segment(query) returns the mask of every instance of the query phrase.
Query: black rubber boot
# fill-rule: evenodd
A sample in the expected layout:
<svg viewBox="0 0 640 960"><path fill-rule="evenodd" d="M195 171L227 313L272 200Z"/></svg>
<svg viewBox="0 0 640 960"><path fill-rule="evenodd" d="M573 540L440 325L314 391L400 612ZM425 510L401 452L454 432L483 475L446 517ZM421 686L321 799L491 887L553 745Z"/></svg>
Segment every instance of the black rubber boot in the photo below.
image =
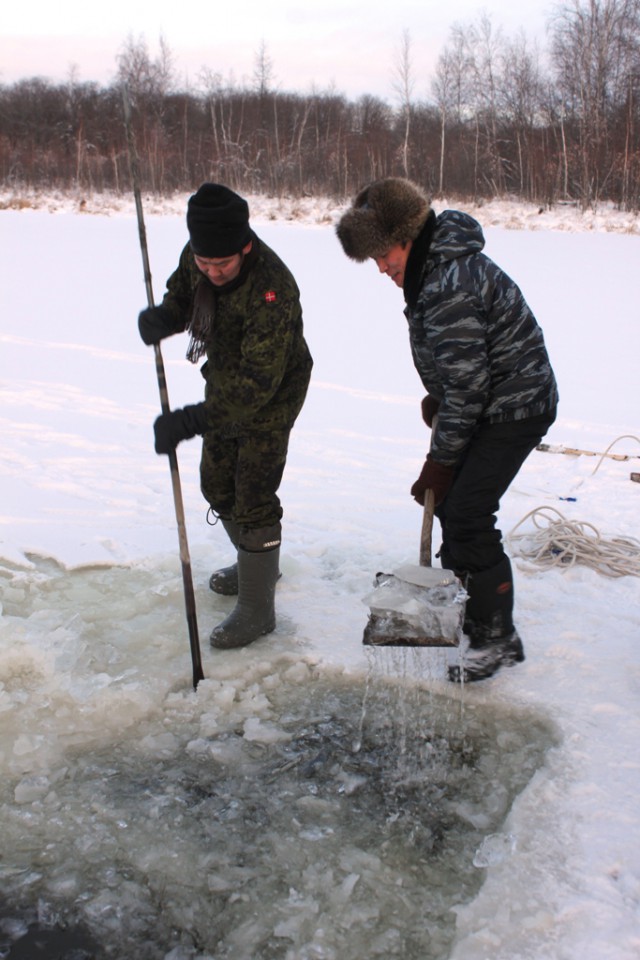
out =
<svg viewBox="0 0 640 960"><path fill-rule="evenodd" d="M247 646L276 628L275 607L275 589L279 574L279 561L280 547L264 552L249 552L240 548L238 552L238 601L233 611L223 622L214 628L210 636L210 645L218 649L231 649Z"/></svg>
<svg viewBox="0 0 640 960"><path fill-rule="evenodd" d="M462 656L462 663L450 666L448 670L448 679L454 682L472 682L492 677L501 667L509 667L524 661L525 657L523 645L513 623L513 580L510 559L505 556L494 568L467 577L465 586L469 595L466 605L463 630L468 639L468 645Z"/></svg>
<svg viewBox="0 0 640 960"><path fill-rule="evenodd" d="M517 631L513 629L510 634L496 638L482 644L469 642L469 645L462 655L462 662L448 667L448 679L453 682L473 682L491 678L500 668L513 666L524 661L525 657L523 646Z"/></svg>
<svg viewBox="0 0 640 960"><path fill-rule="evenodd" d="M238 567L237 562L229 566L222 568L213 572L209 581L209 586L212 591L218 594L228 596L234 596L238 594ZM220 518L223 526L233 545L237 551L239 538L239 526L232 520L227 520Z"/></svg>

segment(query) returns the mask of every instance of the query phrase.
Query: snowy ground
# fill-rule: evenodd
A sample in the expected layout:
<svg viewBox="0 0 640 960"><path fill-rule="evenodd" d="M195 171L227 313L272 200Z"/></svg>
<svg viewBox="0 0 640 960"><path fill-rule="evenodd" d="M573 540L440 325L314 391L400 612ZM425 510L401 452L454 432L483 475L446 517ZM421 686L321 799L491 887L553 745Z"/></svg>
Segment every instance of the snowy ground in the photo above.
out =
<svg viewBox="0 0 640 960"><path fill-rule="evenodd" d="M139 341L135 319L146 298L132 205L95 210L95 201L56 199L36 209L1 211L2 312L0 370L2 448L0 686L3 837L60 818L69 750L125 742L139 729L142 754L161 756L182 723L192 731L192 752L215 730L241 722L247 739L279 739L279 717L264 707L260 685L291 673L302 684L319 664L360 678L372 669L360 642L368 610L362 602L375 572L417 560L420 513L408 494L429 442L418 409L423 392L410 360L399 291L371 265L354 265L344 257L330 227L335 215L329 204L307 202L303 209L254 202L253 226L292 267L302 290L306 333L316 363L309 397L294 432L282 493L285 515L277 633L247 651L225 654L209 650L207 633L230 606L206 590L209 571L231 556L219 529L208 527L197 485L198 443L182 444L179 456L206 680L192 693L168 463L153 453L151 423L159 408L152 352ZM439 680L440 656L421 666L425 686L467 710L531 711L558 739L498 831L514 843L487 868L478 894L457 906L451 960L631 960L640 956L640 741L639 582L636 575L609 579L596 564L547 569L515 556L516 615L528 655L524 665L463 692ZM639 536L640 485L629 479L640 467L637 372L640 349L640 239L637 219L608 209L586 218L568 209L544 211L492 204L474 212L486 226L487 251L518 281L542 324L561 389L560 417L547 439L553 444L629 455L628 460L534 452L503 501L499 525L506 534L538 507L552 508L571 521L587 521L605 539ZM144 200L156 300L186 238L180 203ZM172 406L200 399L201 377L184 359L185 342L178 337L162 346ZM286 958L332 956L294 949ZM531 517L519 530L534 531Z"/></svg>

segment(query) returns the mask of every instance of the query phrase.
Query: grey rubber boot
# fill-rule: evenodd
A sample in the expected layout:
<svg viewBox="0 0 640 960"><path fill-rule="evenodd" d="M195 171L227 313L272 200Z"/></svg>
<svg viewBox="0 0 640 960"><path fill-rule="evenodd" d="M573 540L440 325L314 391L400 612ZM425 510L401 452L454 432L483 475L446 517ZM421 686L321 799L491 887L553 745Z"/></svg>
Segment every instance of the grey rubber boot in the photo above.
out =
<svg viewBox="0 0 640 960"><path fill-rule="evenodd" d="M279 563L280 547L263 552L249 552L240 548L238 552L238 601L233 611L224 621L214 628L210 636L210 646L219 649L232 649L246 646L274 630L276 625L275 610L275 591L279 573Z"/></svg>
<svg viewBox="0 0 640 960"><path fill-rule="evenodd" d="M238 569L237 562L229 566L220 569L213 572L209 581L209 586L212 591L218 594L228 596L234 596L238 594ZM221 522L232 544L237 550L239 539L239 526L232 520L226 520L221 518Z"/></svg>

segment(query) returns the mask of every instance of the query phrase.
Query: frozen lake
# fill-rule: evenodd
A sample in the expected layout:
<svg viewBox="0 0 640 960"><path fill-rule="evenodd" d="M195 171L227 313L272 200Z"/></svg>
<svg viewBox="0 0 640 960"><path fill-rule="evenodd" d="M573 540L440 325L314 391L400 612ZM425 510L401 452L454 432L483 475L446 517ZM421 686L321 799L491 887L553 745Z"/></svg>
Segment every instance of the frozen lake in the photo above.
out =
<svg viewBox="0 0 640 960"><path fill-rule="evenodd" d="M282 492L285 514L277 632L244 651L211 651L206 637L233 602L210 594L210 571L231 558L225 537L207 524L197 478L198 442L178 448L205 678L193 692L168 463L153 453L151 424L159 408L152 354L139 340L135 317L146 301L133 216L1 211L3 321L0 335L1 516L0 553L0 941L11 960L37 957L29 920L59 940L60 949L164 960L360 960L364 956L459 960L636 960L640 935L638 637L640 598L637 574L609 579L598 565L541 568L514 552L517 621L528 654L525 664L464 692L445 683L443 652L369 651L361 641L374 574L417 561L420 512L408 494L429 440L420 416L421 387L411 365L400 293L373 269L346 261L329 226L258 221L253 226L292 266L301 286L307 336L316 362L309 398L294 431ZM499 523L506 534L539 506L591 524L606 539L638 535L638 471L637 359L640 354L638 236L551 229L487 229L487 251L518 280L541 321L560 384L561 408L549 442L602 452L611 444L626 460L533 453L501 505ZM148 218L148 234L157 300L184 240L184 218L169 213ZM175 337L163 350L173 405L200 400L201 376L184 360L185 342ZM73 944L80 923L97 946Z"/></svg>

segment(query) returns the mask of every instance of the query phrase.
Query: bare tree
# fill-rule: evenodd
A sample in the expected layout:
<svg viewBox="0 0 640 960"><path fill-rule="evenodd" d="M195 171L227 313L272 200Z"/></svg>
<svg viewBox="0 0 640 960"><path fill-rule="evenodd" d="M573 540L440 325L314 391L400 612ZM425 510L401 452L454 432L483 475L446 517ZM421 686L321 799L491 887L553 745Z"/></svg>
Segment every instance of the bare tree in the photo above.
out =
<svg viewBox="0 0 640 960"><path fill-rule="evenodd" d="M502 36L500 30L495 30L490 17L484 12L468 30L469 61L473 80L471 91L474 107L473 111L476 136L474 159L476 184L486 183L493 193L500 193L505 189L498 129L499 123L501 84L499 74L502 51Z"/></svg>
<svg viewBox="0 0 640 960"><path fill-rule="evenodd" d="M221 137L224 138L223 90L222 75L218 72L214 72L208 69L202 71L199 77L199 83L203 90L206 104L211 122L211 127L217 158L221 156ZM219 108L221 114L219 119L218 112Z"/></svg>
<svg viewBox="0 0 640 960"><path fill-rule="evenodd" d="M165 127L164 117L167 98L174 89L175 80L172 54L166 42L161 37L159 53L155 59L150 56L145 37L140 37L136 40L130 35L117 58L118 70L117 79L120 86L127 85L134 110L134 122L137 126L138 148L142 157L148 163L152 181L152 190L162 191L164 187L165 153L168 140L168 132Z"/></svg>
<svg viewBox="0 0 640 960"><path fill-rule="evenodd" d="M501 109L503 119L511 130L511 135L515 142L519 187L520 194L532 196L535 192L534 173L535 152L534 143L536 125L540 122L542 106L542 82L540 74L537 51L530 48L524 34L520 34L515 40L505 42L503 53Z"/></svg>
<svg viewBox="0 0 640 960"><path fill-rule="evenodd" d="M262 40L257 51L254 59L253 86L259 96L265 96L272 91L274 78L274 70L272 58L270 56L265 41Z"/></svg>
<svg viewBox="0 0 640 960"><path fill-rule="evenodd" d="M556 8L552 22L551 53L558 85L563 101L563 112L576 129L578 144L578 165L574 166L572 179L577 185L583 205L597 204L604 187L615 170L613 151L614 128L619 105L637 85L640 68L640 0L575 0ZM627 135L632 131L629 125L634 113L632 108L627 117Z"/></svg>
<svg viewBox="0 0 640 960"><path fill-rule="evenodd" d="M175 87L175 75L173 63L173 55L164 38L160 37L158 57L151 59L145 37L135 38L130 34L117 57L118 72L117 79L119 84L127 83L131 96L135 98L138 95L157 98L166 96Z"/></svg>
<svg viewBox="0 0 640 960"><path fill-rule="evenodd" d="M435 76L432 85L432 91L440 117L440 141L438 191L441 196L444 192L445 180L446 135L448 127L455 125L461 126L468 111L470 70L469 53L465 35L460 25L454 25L450 33L450 40L438 59Z"/></svg>
<svg viewBox="0 0 640 960"><path fill-rule="evenodd" d="M402 34L393 73L393 88L399 98L401 111L404 122L404 136L402 148L402 162L404 175L409 177L409 147L413 90L415 85L411 53L411 39L409 30L405 29Z"/></svg>

